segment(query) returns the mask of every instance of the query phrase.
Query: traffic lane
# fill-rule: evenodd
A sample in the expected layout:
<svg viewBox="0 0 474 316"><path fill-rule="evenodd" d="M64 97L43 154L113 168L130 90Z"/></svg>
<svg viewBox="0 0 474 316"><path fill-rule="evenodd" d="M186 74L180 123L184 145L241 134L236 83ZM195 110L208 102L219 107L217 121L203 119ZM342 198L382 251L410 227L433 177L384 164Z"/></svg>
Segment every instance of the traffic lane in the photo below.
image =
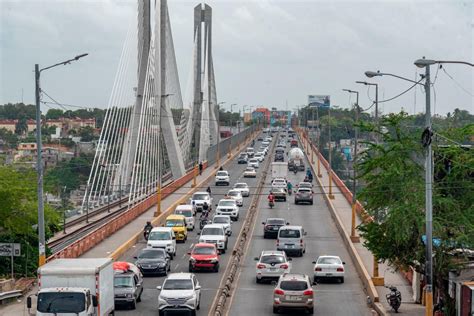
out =
<svg viewBox="0 0 474 316"><path fill-rule="evenodd" d="M293 193L285 202L276 202L273 209L269 209L266 196L262 196L259 205L257 220L252 236L251 245L245 259L234 296L230 311L230 316L245 315L273 315L272 302L274 285L268 284L256 284L256 274L254 257L258 257L262 250L276 250L276 239L263 239L263 228L261 223L268 217L283 217L293 225L302 225L307 233L305 240L306 244L306 252L303 257L292 257L292 272L307 274L313 280L313 266L312 261L316 260L319 255L332 254L340 256L342 260L346 262L345 269L345 283L341 284L337 282L327 282L321 283L314 287L315 293L315 314L326 315L370 315L370 310L366 305L366 296L361 282L336 227L333 222L319 188L315 186L314 205L295 205ZM304 173L300 172L296 174L289 173L288 178L295 185L304 180ZM270 186L270 179L266 179L266 185Z"/></svg>
<svg viewBox="0 0 474 316"><path fill-rule="evenodd" d="M195 272L202 287L201 294L201 308L197 315L207 315L216 293L230 256L227 253L220 256L220 269L218 273L208 272ZM203 192L210 185L214 203L211 217L215 211L215 205L227 192L236 182L244 182L248 183L249 187L255 187L261 177L262 171L258 169L257 178L243 178L243 172L246 167L245 164L238 165L236 158L225 166L230 174L231 184L228 186L215 186L215 181L212 177L209 182L202 187ZM161 285L165 279L164 275L154 277L145 277L143 284L144 290L142 296L142 302L137 304L137 309L133 311L125 309L117 310L117 314L149 315L152 313L157 313L157 298L159 293L156 289L156 286ZM188 263L189 257L186 253L199 241L199 226L193 231L188 232L188 239L186 243L177 243L177 255L171 262L171 273L176 272L188 272ZM239 221L232 223L232 235L229 237L228 250L231 250L234 246L238 235L242 227L243 221L251 201L253 197L251 192L250 197L244 198L244 204L239 210L240 216ZM137 255L140 250L146 247L146 243L143 241L134 246L122 256L119 260L131 262L136 261L133 257ZM196 225L199 225L199 212L196 218Z"/></svg>

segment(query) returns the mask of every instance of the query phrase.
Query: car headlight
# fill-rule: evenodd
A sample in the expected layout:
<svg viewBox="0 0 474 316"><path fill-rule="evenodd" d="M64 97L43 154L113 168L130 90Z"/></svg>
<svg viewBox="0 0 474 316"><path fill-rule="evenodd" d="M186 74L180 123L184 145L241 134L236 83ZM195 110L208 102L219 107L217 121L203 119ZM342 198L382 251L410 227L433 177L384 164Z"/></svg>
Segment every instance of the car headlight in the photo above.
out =
<svg viewBox="0 0 474 316"><path fill-rule="evenodd" d="M126 295L127 298L132 298L133 296L133 294L129 293L127 294Z"/></svg>
<svg viewBox="0 0 474 316"><path fill-rule="evenodd" d="M163 267L167 264L164 262L159 262L158 265L159 267Z"/></svg>
<svg viewBox="0 0 474 316"><path fill-rule="evenodd" d="M211 259L210 262L212 263L216 263L219 261L215 258L213 259Z"/></svg>
<svg viewBox="0 0 474 316"><path fill-rule="evenodd" d="M167 247L171 248L174 246L172 245L174 244L170 243L166 245Z"/></svg>
<svg viewBox="0 0 474 316"><path fill-rule="evenodd" d="M193 262L197 261L196 260L195 258L191 257L190 256L190 261Z"/></svg>

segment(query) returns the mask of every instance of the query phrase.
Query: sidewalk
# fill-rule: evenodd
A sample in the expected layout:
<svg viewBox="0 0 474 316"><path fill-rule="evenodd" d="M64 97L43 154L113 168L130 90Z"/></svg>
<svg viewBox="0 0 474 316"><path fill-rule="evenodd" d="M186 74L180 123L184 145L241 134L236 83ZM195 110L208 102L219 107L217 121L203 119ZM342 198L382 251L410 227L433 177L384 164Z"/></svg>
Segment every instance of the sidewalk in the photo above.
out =
<svg viewBox="0 0 474 316"><path fill-rule="evenodd" d="M385 278L385 285L395 285L401 293L402 301L398 314L418 316L425 314L425 308L420 304L415 303L413 299L413 291L411 286L405 278L398 272L396 272L385 264L379 263L379 276ZM350 235L351 227L352 209L350 204L333 181L332 190L334 197L331 201L338 215L342 221L345 229ZM371 252L363 246L364 240L360 237L360 243L353 243L359 255L362 259L365 267L371 276L373 276L373 268L374 258ZM384 306L388 314L396 314L388 304L385 298L385 294L389 293L389 290L383 286L375 286L380 298L380 302ZM329 191L329 174L322 161L320 164L321 176L319 179L326 190ZM314 161L312 165L314 172L314 177L317 178L317 155L314 151ZM356 226L361 225L361 219L356 215ZM308 161L311 161L311 153L307 151Z"/></svg>

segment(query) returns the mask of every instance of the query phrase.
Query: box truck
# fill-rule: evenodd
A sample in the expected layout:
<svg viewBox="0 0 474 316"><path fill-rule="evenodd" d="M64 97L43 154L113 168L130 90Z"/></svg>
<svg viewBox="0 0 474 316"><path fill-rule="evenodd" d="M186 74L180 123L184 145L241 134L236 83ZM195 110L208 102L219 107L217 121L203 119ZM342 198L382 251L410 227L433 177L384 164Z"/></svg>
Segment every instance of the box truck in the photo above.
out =
<svg viewBox="0 0 474 316"><path fill-rule="evenodd" d="M272 162L271 167L272 165L272 180L276 178L282 178L287 179L288 167L287 162Z"/></svg>
<svg viewBox="0 0 474 316"><path fill-rule="evenodd" d="M38 268L38 292L36 295L36 306L34 315L68 315L85 316L91 315L100 316L114 314L114 275L112 259L108 258L101 258L79 259L56 259ZM27 297L27 306L30 311L32 307L32 296Z"/></svg>

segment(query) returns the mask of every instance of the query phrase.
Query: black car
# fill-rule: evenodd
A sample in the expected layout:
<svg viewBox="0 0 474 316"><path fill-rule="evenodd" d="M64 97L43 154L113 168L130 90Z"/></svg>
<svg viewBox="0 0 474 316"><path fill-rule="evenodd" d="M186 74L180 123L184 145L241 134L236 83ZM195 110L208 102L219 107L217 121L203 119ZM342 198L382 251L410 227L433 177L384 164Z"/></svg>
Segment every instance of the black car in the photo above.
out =
<svg viewBox="0 0 474 316"><path fill-rule="evenodd" d="M247 155L243 155L241 154L238 158L238 164L247 164L248 160Z"/></svg>
<svg viewBox="0 0 474 316"><path fill-rule="evenodd" d="M278 234L279 228L286 225L290 225L289 224L284 218L267 218L265 222L261 223L265 226L263 227L264 233L264 238L276 238Z"/></svg>
<svg viewBox="0 0 474 316"><path fill-rule="evenodd" d="M275 198L275 201L281 200L286 201L287 197L287 193L285 189L276 187L278 188L272 188L271 191Z"/></svg>
<svg viewBox="0 0 474 316"><path fill-rule="evenodd" d="M257 141L263 141L263 136L258 136Z"/></svg>
<svg viewBox="0 0 474 316"><path fill-rule="evenodd" d="M133 257L136 259L136 264L144 276L149 275L154 275L158 274L166 276L170 269L170 258L165 249L157 248L145 248L140 251L137 256Z"/></svg>
<svg viewBox="0 0 474 316"><path fill-rule="evenodd" d="M276 153L274 157L274 161L276 162L279 161L284 162L284 154L280 153Z"/></svg>

